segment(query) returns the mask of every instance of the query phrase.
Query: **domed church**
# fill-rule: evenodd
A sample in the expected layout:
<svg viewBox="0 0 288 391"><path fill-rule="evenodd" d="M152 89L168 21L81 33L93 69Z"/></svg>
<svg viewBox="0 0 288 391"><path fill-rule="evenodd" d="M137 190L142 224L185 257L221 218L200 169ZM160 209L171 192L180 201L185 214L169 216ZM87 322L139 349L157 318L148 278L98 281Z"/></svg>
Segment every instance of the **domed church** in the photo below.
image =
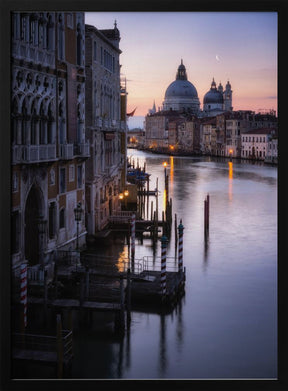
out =
<svg viewBox="0 0 288 391"><path fill-rule="evenodd" d="M213 77L210 90L204 95L203 104L203 116L214 116L222 113L225 111L232 111L232 92L230 83L228 81L225 87L225 91L223 93L223 87L220 82L217 90L216 83Z"/></svg>
<svg viewBox="0 0 288 391"><path fill-rule="evenodd" d="M198 115L199 113L200 104L197 91L195 87L192 83L188 81L187 76L186 69L183 63L183 60L181 60L181 64L179 65L178 70L176 76L176 80L169 85L165 93L165 96L163 104L163 111L169 111L171 110L176 111L185 111L193 114Z"/></svg>

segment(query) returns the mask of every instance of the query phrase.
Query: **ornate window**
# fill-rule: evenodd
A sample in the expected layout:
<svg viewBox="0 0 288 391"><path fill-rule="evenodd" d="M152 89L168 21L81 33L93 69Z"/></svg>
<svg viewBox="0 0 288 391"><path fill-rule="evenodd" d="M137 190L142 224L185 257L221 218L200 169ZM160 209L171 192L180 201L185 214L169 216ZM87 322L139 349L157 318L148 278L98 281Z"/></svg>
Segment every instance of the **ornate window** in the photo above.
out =
<svg viewBox="0 0 288 391"><path fill-rule="evenodd" d="M59 213L59 229L64 228L65 228L65 209L63 208L62 207Z"/></svg>
<svg viewBox="0 0 288 391"><path fill-rule="evenodd" d="M82 173L83 173L82 169L82 165L78 165L77 168L77 186L78 188L82 188Z"/></svg>
<svg viewBox="0 0 288 391"><path fill-rule="evenodd" d="M82 40L81 27L79 23L77 25L77 65L82 65Z"/></svg>
<svg viewBox="0 0 288 391"><path fill-rule="evenodd" d="M61 193L65 193L66 189L66 169L64 168L60 168L60 183L59 181L60 189L59 188L60 192Z"/></svg>
<svg viewBox="0 0 288 391"><path fill-rule="evenodd" d="M64 23L63 18L61 13L58 18L58 53L59 59L64 60L65 56L65 49L64 30Z"/></svg>
<svg viewBox="0 0 288 391"><path fill-rule="evenodd" d="M51 202L49 206L49 223L48 227L49 231L49 237L50 239L54 238L54 237L56 233L56 204L55 202Z"/></svg>

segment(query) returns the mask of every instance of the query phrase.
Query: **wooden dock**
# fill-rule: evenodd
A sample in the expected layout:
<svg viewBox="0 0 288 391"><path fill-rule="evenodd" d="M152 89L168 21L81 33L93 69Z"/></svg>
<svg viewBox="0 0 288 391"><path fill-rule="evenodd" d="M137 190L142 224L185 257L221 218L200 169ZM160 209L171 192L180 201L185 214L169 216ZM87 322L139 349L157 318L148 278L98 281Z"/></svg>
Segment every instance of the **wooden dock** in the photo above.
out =
<svg viewBox="0 0 288 391"><path fill-rule="evenodd" d="M62 378L64 371L69 370L73 357L73 342L72 331L68 330L62 330L61 324L59 330L57 324L57 335L46 335L22 333L12 333L12 358L17 362L34 362L38 364L51 365L55 367L57 371L58 378Z"/></svg>
<svg viewBox="0 0 288 391"><path fill-rule="evenodd" d="M57 299L53 300L47 300L47 306L53 308L74 309L78 309L83 308L90 309L96 311L120 311L121 305L117 303L109 303L93 301L83 301L81 304L81 300L73 299ZM28 305L44 305L44 299L35 297L28 297Z"/></svg>
<svg viewBox="0 0 288 391"><path fill-rule="evenodd" d="M144 307L149 310L149 308L155 309L155 307L160 308L164 306L172 308L176 305L177 301L184 295L185 289L185 272L181 273L177 272L166 272L166 294L164 297L161 290L161 271L145 271L136 276L132 275L131 282L131 308L139 308L139 306Z"/></svg>

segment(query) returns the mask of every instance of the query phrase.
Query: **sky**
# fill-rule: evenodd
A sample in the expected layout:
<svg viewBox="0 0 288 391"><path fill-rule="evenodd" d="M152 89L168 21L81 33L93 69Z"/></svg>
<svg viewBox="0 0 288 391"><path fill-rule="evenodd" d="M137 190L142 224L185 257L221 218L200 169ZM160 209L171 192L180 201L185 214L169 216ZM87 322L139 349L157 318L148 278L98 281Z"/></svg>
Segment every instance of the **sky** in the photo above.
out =
<svg viewBox="0 0 288 391"><path fill-rule="evenodd" d="M155 99L156 108L162 107L166 89L175 80L177 69L183 59L189 81L195 86L200 102L200 108L203 109L203 96L209 91L213 77L218 87L219 81L224 87L229 79L233 93L232 104L234 110L251 110L256 111L273 109L277 111L277 33L277 12L271 12L88 12L85 16L85 23L93 25L99 30L113 28L115 19L121 36L120 45L122 52L120 56L121 76L126 78L128 95L127 113L137 108L134 116L145 116L152 107Z"/></svg>

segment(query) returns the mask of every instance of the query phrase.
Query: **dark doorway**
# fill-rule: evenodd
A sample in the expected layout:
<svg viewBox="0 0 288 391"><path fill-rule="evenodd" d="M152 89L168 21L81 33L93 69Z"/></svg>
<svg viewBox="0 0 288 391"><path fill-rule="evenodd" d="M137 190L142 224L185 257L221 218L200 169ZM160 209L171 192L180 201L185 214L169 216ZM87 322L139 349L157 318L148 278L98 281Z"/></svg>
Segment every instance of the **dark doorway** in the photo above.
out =
<svg viewBox="0 0 288 391"><path fill-rule="evenodd" d="M39 238L38 221L40 213L40 204L39 191L33 186L31 189L26 202L25 215L25 258L31 266L39 263Z"/></svg>

